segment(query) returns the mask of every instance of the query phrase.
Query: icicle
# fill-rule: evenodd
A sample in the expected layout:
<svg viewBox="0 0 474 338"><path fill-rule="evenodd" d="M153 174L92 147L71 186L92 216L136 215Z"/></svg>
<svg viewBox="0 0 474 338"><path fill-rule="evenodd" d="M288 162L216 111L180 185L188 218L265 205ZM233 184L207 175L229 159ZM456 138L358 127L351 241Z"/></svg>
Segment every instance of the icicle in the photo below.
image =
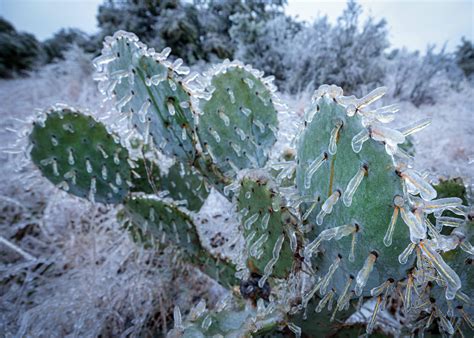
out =
<svg viewBox="0 0 474 338"><path fill-rule="evenodd" d="M51 142L53 146L58 146L59 143L58 142L57 138L55 136L51 136Z"/></svg>
<svg viewBox="0 0 474 338"><path fill-rule="evenodd" d="M243 130L239 128L236 128L235 130L238 135L239 136L240 136L241 141L244 141L247 137L247 136Z"/></svg>
<svg viewBox="0 0 474 338"><path fill-rule="evenodd" d="M439 320L439 325L441 328L443 330L449 334L449 335L453 335L454 333L454 329L450 321L447 320L447 319L437 306L436 309L436 314Z"/></svg>
<svg viewBox="0 0 474 338"><path fill-rule="evenodd" d="M218 143L220 143L221 139L220 136L217 131L216 131L212 129L210 129L210 132L213 137L216 141Z"/></svg>
<svg viewBox="0 0 474 338"><path fill-rule="evenodd" d="M302 217L303 222L304 221L307 220L310 215L316 206L319 202L317 199L316 200L305 212Z"/></svg>
<svg viewBox="0 0 474 338"><path fill-rule="evenodd" d="M410 243L398 257L399 263L403 265L407 263L408 258L412 253L416 245L417 244L411 243Z"/></svg>
<svg viewBox="0 0 474 338"><path fill-rule="evenodd" d="M355 260L355 249L357 241L357 235L359 228L358 224L355 224L356 227L352 234L351 247L350 253L348 258L350 262L354 262Z"/></svg>
<svg viewBox="0 0 474 338"><path fill-rule="evenodd" d="M250 78L244 78L244 84L245 82L250 89L252 89L254 85L253 79L252 81Z"/></svg>
<svg viewBox="0 0 474 338"><path fill-rule="evenodd" d="M69 186L67 182L65 181L60 182L57 186L58 188L63 190L67 192L68 190L69 192Z"/></svg>
<svg viewBox="0 0 474 338"><path fill-rule="evenodd" d="M209 313L204 319L202 322L201 326L204 331L207 331L210 327L211 326L213 321L211 316Z"/></svg>
<svg viewBox="0 0 474 338"><path fill-rule="evenodd" d="M445 263L440 254L433 249L427 241L423 241L419 243L419 246L428 260L435 268L440 276L443 278L447 285L446 290L446 299L450 300L454 299L455 294L461 287L461 282L459 276Z"/></svg>
<svg viewBox="0 0 474 338"><path fill-rule="evenodd" d="M250 247L250 256L252 256L258 259L259 259L259 257L258 253L262 247L264 243L268 240L269 236L268 233L265 233L259 237ZM262 251L261 251L262 253L264 252Z"/></svg>
<svg viewBox="0 0 474 338"><path fill-rule="evenodd" d="M177 86L175 82L171 79L168 79L168 82L170 87L172 91L176 91L177 90Z"/></svg>
<svg viewBox="0 0 474 338"><path fill-rule="evenodd" d="M360 269L356 277L355 295L360 296L366 284L370 274L376 261L378 256L376 252L371 252L367 258L361 270Z"/></svg>
<svg viewBox="0 0 474 338"><path fill-rule="evenodd" d="M265 127L263 123L259 120L258 119L254 119L253 122L254 125L258 127L261 133L264 133L265 131Z"/></svg>
<svg viewBox="0 0 474 338"><path fill-rule="evenodd" d="M462 204L462 200L460 198L454 197L450 197L452 198L444 198L428 201L424 201L423 204L423 211L428 214L435 212L433 213L444 211L445 209L452 208L456 207Z"/></svg>
<svg viewBox="0 0 474 338"><path fill-rule="evenodd" d="M359 153L361 151L363 143L369 139L370 137L369 131L368 130L364 128L363 130L354 136L351 142L351 144L352 148L355 153Z"/></svg>
<svg viewBox="0 0 474 338"><path fill-rule="evenodd" d="M239 181L237 180L234 181L234 182L224 187L223 190L225 196L229 196L229 192L237 190L240 185Z"/></svg>
<svg viewBox="0 0 474 338"><path fill-rule="evenodd" d="M368 324L367 323L366 332L367 334L371 334L374 328L376 320L377 315L380 308L380 304L382 303L382 296L378 296L377 299L374 309L373 313L370 320Z"/></svg>
<svg viewBox="0 0 474 338"><path fill-rule="evenodd" d="M263 216L262 221L260 224L261 229L264 231L268 228L268 226L270 218L270 214L269 212L267 213Z"/></svg>
<svg viewBox="0 0 474 338"><path fill-rule="evenodd" d="M107 168L104 164L102 167L101 174L104 181L106 181L108 176L107 173L108 175L107 170Z"/></svg>
<svg viewBox="0 0 474 338"><path fill-rule="evenodd" d="M251 191L247 191L246 193L245 191L245 197L246 199L250 199L252 195L252 192Z"/></svg>
<svg viewBox="0 0 474 338"><path fill-rule="evenodd" d="M392 243L392 240L393 234L398 217L399 211L401 206L403 206L404 202L403 197L398 195L394 197L394 209L390 222L383 240L384 244L386 247L390 247Z"/></svg>
<svg viewBox="0 0 474 338"><path fill-rule="evenodd" d="M241 149L239 145L235 143L231 142L230 143L230 144L233 150L239 158L241 155Z"/></svg>
<svg viewBox="0 0 474 338"><path fill-rule="evenodd" d="M176 112L176 110L172 101L170 100L168 100L167 103L167 107L168 111L171 116L174 116Z"/></svg>
<svg viewBox="0 0 474 338"><path fill-rule="evenodd" d="M120 186L121 184L122 186L122 179L120 175L121 174L117 172L116 175L115 181L116 185Z"/></svg>
<svg viewBox="0 0 474 338"><path fill-rule="evenodd" d="M344 287L343 291L338 298L334 311L330 319L331 322L334 321L336 313L344 308L345 305L348 300L349 293L349 289L354 279L355 278L351 275L346 283L345 287Z"/></svg>
<svg viewBox="0 0 474 338"><path fill-rule="evenodd" d="M73 185L77 184L76 183L76 172L75 170L72 170L68 171L68 172L64 174L64 178L69 179L70 179Z"/></svg>
<svg viewBox="0 0 474 338"><path fill-rule="evenodd" d="M230 88L227 88L227 92L230 98L231 103L234 104L235 104L236 101L234 93Z"/></svg>
<svg viewBox="0 0 474 338"><path fill-rule="evenodd" d="M460 243L460 247L462 250L470 255L474 255L474 248L472 244L464 239L462 239L462 241Z"/></svg>
<svg viewBox="0 0 474 338"><path fill-rule="evenodd" d="M437 194L436 190L417 173L413 170L407 169L400 173L401 177L403 178L419 190L421 196L424 200L428 201L436 198Z"/></svg>
<svg viewBox="0 0 474 338"><path fill-rule="evenodd" d="M229 126L230 124L230 120L228 116L223 112L220 109L218 112L219 116L222 120L224 122L225 126Z"/></svg>
<svg viewBox="0 0 474 338"><path fill-rule="evenodd" d="M92 176L90 184L89 196L89 200L93 203L95 202L96 186L96 178Z"/></svg>
<svg viewBox="0 0 474 338"><path fill-rule="evenodd" d="M318 225L322 225L325 215L331 213L334 205L336 204L339 199L341 195L341 191L337 190L332 193L332 194L323 204L319 213L316 220Z"/></svg>
<svg viewBox="0 0 474 338"><path fill-rule="evenodd" d="M181 132L181 138L184 142L186 140L187 136L187 131L185 126L183 126Z"/></svg>
<svg viewBox="0 0 474 338"><path fill-rule="evenodd" d="M335 127L332 130L330 134L330 138L328 150L329 154L334 155L336 154L337 150L337 141L339 132L343 124L344 123L340 120L339 119L336 123Z"/></svg>
<svg viewBox="0 0 474 338"><path fill-rule="evenodd" d="M288 237L290 241L290 250L294 253L296 253L297 247L297 239L296 234L291 225L286 226L286 230Z"/></svg>
<svg viewBox="0 0 474 338"><path fill-rule="evenodd" d="M357 107L359 110L367 106L380 98L386 93L387 89L387 87L378 87L369 93L365 96L357 100Z"/></svg>
<svg viewBox="0 0 474 338"><path fill-rule="evenodd" d="M405 142L405 136L397 130L389 128L377 123L370 124L369 131L371 138L377 141L385 142L393 146L400 144Z"/></svg>
<svg viewBox="0 0 474 338"><path fill-rule="evenodd" d="M174 328L179 330L183 330L184 328L182 324L182 319L181 312L179 306L175 306L174 309L173 313L174 323Z"/></svg>
<svg viewBox="0 0 474 338"><path fill-rule="evenodd" d="M259 213L256 213L254 214L245 220L244 225L244 227L246 230L250 230L252 225L256 222L259 217Z"/></svg>
<svg viewBox="0 0 474 338"><path fill-rule="evenodd" d="M138 115L140 122L144 123L146 120L146 115L148 114L148 110L151 104L151 101L147 99L144 102L141 106L137 114L139 114Z"/></svg>
<svg viewBox="0 0 474 338"><path fill-rule="evenodd" d="M272 271L274 266L278 260L280 253L284 240L284 236L282 233L278 238L273 248L272 255L272 259L265 265L264 270L264 274L260 279L257 285L261 288L264 286L266 281L270 275Z"/></svg>
<svg viewBox="0 0 474 338"><path fill-rule="evenodd" d="M122 109L123 108L132 100L133 96L130 92L129 94L124 96L118 101L116 103L117 110L121 111Z"/></svg>
<svg viewBox="0 0 474 338"><path fill-rule="evenodd" d="M414 283L413 273L412 275L411 271L408 275L407 284L405 291L404 298L404 303L405 311L408 312L408 311L411 307L412 299L412 290Z"/></svg>
<svg viewBox="0 0 474 338"><path fill-rule="evenodd" d="M120 164L119 153L117 150L114 154L114 158L113 160L116 165L119 165Z"/></svg>
<svg viewBox="0 0 474 338"><path fill-rule="evenodd" d="M327 159L328 157L327 153L323 152L309 165L305 172L304 181L304 185L305 189L309 189L311 185L312 178L315 173Z"/></svg>
<svg viewBox="0 0 474 338"><path fill-rule="evenodd" d="M417 218L415 214L414 214L409 210L405 207L400 207L400 213L402 218L407 225L409 229L410 233L410 238L411 242L416 244L422 239L426 238L426 233L427 229L425 223Z"/></svg>
<svg viewBox="0 0 474 338"><path fill-rule="evenodd" d="M70 166L71 164L71 166L75 164L75 162L72 148L69 148L68 151L68 162Z"/></svg>
<svg viewBox="0 0 474 338"><path fill-rule="evenodd" d="M289 322L287 325L289 329L289 330L293 332L295 336L295 338L299 338L301 337L302 329L298 326L293 323Z"/></svg>
<svg viewBox="0 0 474 338"><path fill-rule="evenodd" d="M318 248L322 241L328 241L334 239L338 240L344 237L349 235L354 232L358 231L358 225L348 224L350 225L344 225L324 230L311 242L305 247L304 252L304 257L309 259L312 255Z"/></svg>
<svg viewBox="0 0 474 338"><path fill-rule="evenodd" d="M109 157L107 153L105 151L103 147L99 144L98 146L97 144L97 151L98 149L104 159L107 159Z"/></svg>
<svg viewBox="0 0 474 338"><path fill-rule="evenodd" d="M335 272L339 266L342 258L339 254L335 261L331 264L325 276L324 275L323 281L321 284L320 291L321 295L327 294L326 293L326 291L329 284Z"/></svg>
<svg viewBox="0 0 474 338"><path fill-rule="evenodd" d="M315 310L315 312L320 313L329 302L333 302L332 301L334 294L334 290L330 290L319 302ZM330 305L328 308L331 307Z"/></svg>
<svg viewBox="0 0 474 338"><path fill-rule="evenodd" d="M93 170L90 162L89 159L86 159L86 169L87 173L90 173L88 174L92 173Z"/></svg>
<svg viewBox="0 0 474 338"><path fill-rule="evenodd" d="M241 107L240 106L240 111L247 117L249 117L252 112L249 108Z"/></svg>
<svg viewBox="0 0 474 338"><path fill-rule="evenodd" d="M431 123L431 119L427 118L416 122L411 125L401 128L398 130L405 136L407 136L417 132L420 131L426 127Z"/></svg>
<svg viewBox="0 0 474 338"><path fill-rule="evenodd" d="M371 289L370 292L371 296L378 296L382 294L393 282L393 280L387 280L380 285Z"/></svg>
<svg viewBox="0 0 474 338"><path fill-rule="evenodd" d="M442 216L443 217L438 217L436 220L436 227L440 229L441 228L444 226L451 227L458 227L462 226L465 222L465 220L464 219L452 217Z"/></svg>
<svg viewBox="0 0 474 338"><path fill-rule="evenodd" d="M368 173L367 168L365 165L363 165L349 182L343 194L343 201L346 207L350 207L351 206L353 197L362 180L367 173Z"/></svg>
<svg viewBox="0 0 474 338"><path fill-rule="evenodd" d="M395 117L395 112L396 114L399 110L399 106L395 104L391 105L378 108L372 111L362 113L366 116L371 119L375 119L381 122L382 123L388 123L393 121Z"/></svg>

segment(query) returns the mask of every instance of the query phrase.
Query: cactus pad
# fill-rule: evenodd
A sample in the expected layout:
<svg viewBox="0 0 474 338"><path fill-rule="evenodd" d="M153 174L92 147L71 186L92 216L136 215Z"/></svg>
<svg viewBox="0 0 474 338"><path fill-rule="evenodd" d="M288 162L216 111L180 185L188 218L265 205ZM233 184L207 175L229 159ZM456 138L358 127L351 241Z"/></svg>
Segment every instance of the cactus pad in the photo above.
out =
<svg viewBox="0 0 474 338"><path fill-rule="evenodd" d="M281 204L281 197L268 176L261 172L253 172L242 179L239 193L237 197L237 207L242 216L242 226L248 252L248 259L247 264L251 272L263 275L261 286L270 275L279 278L284 278L290 273L293 260L293 253L296 249L297 243L295 221L291 215Z"/></svg>
<svg viewBox="0 0 474 338"><path fill-rule="evenodd" d="M198 212L209 194L209 191L204 180L193 168L182 162L177 162L170 167L167 174L162 173L157 165L154 161L146 160L139 160L135 169L138 176L132 176L133 187L130 191L141 192L148 194L155 194L161 191L168 191L168 196L177 201L183 201L188 210Z"/></svg>
<svg viewBox="0 0 474 338"><path fill-rule="evenodd" d="M237 171L246 168L258 168L263 167L267 160L270 149L275 142L278 126L277 111L273 102L277 99L270 89L271 84L270 80L262 79L260 74L238 63L225 63L212 69L208 75L208 90L213 95L208 99L202 99L200 105L203 115L199 118L198 133L203 150L208 153L218 168L228 177L233 177Z"/></svg>
<svg viewBox="0 0 474 338"><path fill-rule="evenodd" d="M149 49L132 33L119 31L113 37L109 37L104 43L103 54L94 60L97 71L95 77L99 81L99 90L110 98L114 98L117 110L128 116L132 127L138 130L147 144L151 142L164 153L171 156L177 156L183 160L193 160L195 153L194 113L191 101L190 91L185 85L188 81L180 77L178 73L185 74L190 71L186 68L181 66L182 60L172 64L166 59L170 51L169 48L160 53L156 53L153 49Z"/></svg>
<svg viewBox="0 0 474 338"><path fill-rule="evenodd" d="M93 201L104 203L120 203L128 193L130 180L130 168L128 162L128 151L120 145L117 138L106 129L104 125L96 121L91 117L69 108L52 108L46 115L45 120L36 121L30 137L30 143L32 144L31 155L32 160L49 180L60 188L80 197L87 198Z"/></svg>

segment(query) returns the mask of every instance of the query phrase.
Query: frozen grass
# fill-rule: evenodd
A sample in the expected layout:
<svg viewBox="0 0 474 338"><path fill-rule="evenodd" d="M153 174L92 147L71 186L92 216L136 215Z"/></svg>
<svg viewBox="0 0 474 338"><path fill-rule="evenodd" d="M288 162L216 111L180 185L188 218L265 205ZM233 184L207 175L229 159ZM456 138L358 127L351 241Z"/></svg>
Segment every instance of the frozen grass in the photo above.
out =
<svg viewBox="0 0 474 338"><path fill-rule="evenodd" d="M95 206L57 191L46 181L28 177L35 171L30 165L19 171L18 159L21 155L1 153L2 173L0 182L0 333L16 336L86 336L109 335L135 336L169 329L174 304L179 306L184 313L203 296L213 304L224 291L194 269L175 264L173 252L153 252L133 243L115 219L116 209ZM17 137L7 128L16 129L22 124L14 119L24 120L33 116L36 109L41 109L58 102L89 109L100 116L106 109L91 78L90 59L77 51L71 53L65 62L50 66L28 78L0 82L0 138L2 147L8 148ZM438 175L462 177L471 181L474 137L472 110L474 99L471 87L459 92L448 93L436 106L422 106L419 110L408 103L402 103L399 119L402 123L428 117L433 119L432 125L414 137L418 168L429 168ZM214 191L196 217L205 247L235 258L243 245L241 236L236 236L237 221L230 204ZM295 122L302 121L303 110L311 95L305 92L295 97L284 97L292 112L280 116L281 134L274 153L282 153L297 130Z"/></svg>

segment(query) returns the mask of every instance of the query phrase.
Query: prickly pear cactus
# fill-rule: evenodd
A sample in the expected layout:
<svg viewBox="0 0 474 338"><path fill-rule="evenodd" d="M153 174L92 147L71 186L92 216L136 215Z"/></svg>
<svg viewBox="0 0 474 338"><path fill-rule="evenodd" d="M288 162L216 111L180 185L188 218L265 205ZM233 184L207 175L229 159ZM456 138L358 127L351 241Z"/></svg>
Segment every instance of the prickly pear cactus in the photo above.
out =
<svg viewBox="0 0 474 338"><path fill-rule="evenodd" d="M30 135L31 151L31 159L40 169L43 175L60 188L74 195L103 203L120 203L128 193L130 181L130 167L128 161L128 151L120 144L117 136L108 131L104 125L98 122L91 116L85 116L71 108L53 107L37 120Z"/></svg>
<svg viewBox="0 0 474 338"><path fill-rule="evenodd" d="M472 258L474 250L471 244L473 210L464 196L457 196L458 187L433 186L413 168L413 157L403 149L408 137L428 125L426 120L398 129L388 127L398 109L395 105L372 108L372 104L385 94L385 88L378 88L361 98L345 96L339 87L323 85L315 93L305 113L304 124L293 148L269 158L278 134L278 112L285 108L276 95L271 77L238 62L226 61L203 74L191 74L179 59L172 63L167 60L170 49L158 53L142 44L134 34L120 31L105 40L102 54L94 61L99 89L113 104L112 116L127 142L123 142L102 124L72 108L55 106L36 121L29 137L28 154L44 176L61 189L94 202L119 204L118 221L126 224L133 238L147 247L170 247L177 250L176 261L195 266L233 292L232 298L208 310L201 301L184 321L177 307L170 336L227 336L231 337L278 336L359 335L363 325L369 335L385 329L378 324L380 316L403 316L404 323L390 332L395 335L421 333L463 334L472 337ZM234 261L210 253L202 244L194 219L209 194L210 186L222 193L232 204L245 242ZM352 314L360 315L362 305L372 311L370 318L359 323L351 322ZM129 130L124 133L121 121L128 119Z"/></svg>

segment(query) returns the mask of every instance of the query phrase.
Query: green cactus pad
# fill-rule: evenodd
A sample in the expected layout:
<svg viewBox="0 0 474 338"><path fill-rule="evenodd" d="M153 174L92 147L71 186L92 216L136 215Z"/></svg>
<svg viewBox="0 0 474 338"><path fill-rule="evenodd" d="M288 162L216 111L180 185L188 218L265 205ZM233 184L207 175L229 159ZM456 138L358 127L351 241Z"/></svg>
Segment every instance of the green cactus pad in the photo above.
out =
<svg viewBox="0 0 474 338"><path fill-rule="evenodd" d="M132 175L132 179L133 187L130 191L137 192L142 192L146 194L155 194L161 191L168 191L168 196L177 201L186 201L185 205L189 211L199 211L209 194L209 190L203 178L193 168L182 162L177 162L170 167L167 174L161 172L157 164L153 161L141 159L137 161L137 166L134 171L140 176Z"/></svg>
<svg viewBox="0 0 474 338"><path fill-rule="evenodd" d="M199 268L205 273L219 282L224 286L229 287L238 283L234 276L235 270L233 264L226 259L211 255L202 245L200 241L196 226L191 218L169 199L162 199L152 196L133 196L127 200L124 206L125 212L129 219L132 227L138 227L140 231L131 231L132 236L140 238L147 237L147 244L154 241L148 237L153 237L156 243L160 243L166 246L173 245L181 249L184 253L183 259Z"/></svg>
<svg viewBox="0 0 474 338"><path fill-rule="evenodd" d="M359 116L348 116L345 107L326 97L322 97L316 101L311 109L317 110L313 118L306 126L300 137L297 152L298 159L296 184L308 207L317 201L316 206L309 216L308 226L311 230L307 238L314 239L323 230L345 225L358 224L359 230L355 235L356 239L353 263L349 260L353 235L346 236L338 240L334 239L321 244L322 257L316 261L323 276L340 256L341 262L332 279L335 288L340 293L350 275L356 276L373 250L379 255L365 287L365 293L389 278L399 279L404 277L411 264L401 265L398 260L399 255L410 242L409 231L400 216L395 226L392 243L388 248L383 241L394 210L394 196L404 196L401 178L397 174L392 158L386 151L383 144L372 139L367 140L358 154L351 147L352 138L363 129ZM323 203L338 190L342 195L353 178L365 165L367 171L355 193L350 207L345 206L341 195L331 213L326 215L321 226L316 225L316 219ZM328 150L332 131L339 122L343 122L337 137L337 152L332 156ZM312 176L308 175L308 168L323 153L326 158Z"/></svg>
<svg viewBox="0 0 474 338"><path fill-rule="evenodd" d="M248 259L247 264L251 272L257 273L261 275L265 275L265 269L267 265L273 258L273 252L279 237L283 235L284 241L279 253L278 258L271 271L271 276L279 278L285 278L291 271L293 259L293 253L291 249L287 228L293 233L293 244L296 248L295 220L287 210L281 206L281 197L267 175L259 172L250 174L242 179L241 186L237 199L237 207L242 216L242 226L248 250Z"/></svg>
<svg viewBox="0 0 474 338"><path fill-rule="evenodd" d="M167 245L172 244L181 248L189 254L195 255L201 250L201 245L196 228L191 218L170 201L151 196L143 196L141 197L133 196L124 203L125 211L132 223L140 227L143 233L150 234L163 244Z"/></svg>
<svg viewBox="0 0 474 338"><path fill-rule="evenodd" d="M200 118L197 130L203 150L210 156L215 164L226 177L231 177L235 176L236 171L247 168L259 168L264 166L268 158L269 151L275 142L278 125L277 116L277 111L274 105L276 98L270 89L271 83L250 69L236 63L225 63L210 70L208 90L212 92L212 96L209 100L201 99L200 106L203 114Z"/></svg>
<svg viewBox="0 0 474 338"><path fill-rule="evenodd" d="M31 153L32 160L46 178L60 188L74 195L103 203L121 203L128 193L130 180L130 169L128 161L128 151L120 145L117 138L106 129L104 125L96 121L92 118L70 108L53 108L46 113L45 120L36 121L30 136L30 142L32 146Z"/></svg>
<svg viewBox="0 0 474 338"><path fill-rule="evenodd" d="M221 308L210 310L206 309L205 304L202 300L192 309L186 319L177 325L176 320L176 309L175 312L175 328L168 333L168 337L244 337L248 338L256 336L273 329L284 320L281 315L275 311L261 315L254 307L244 302L240 299L226 300L223 303L216 306Z"/></svg>
<svg viewBox="0 0 474 338"><path fill-rule="evenodd" d="M193 160L195 155L195 148L194 113L191 101L190 90L186 88L184 80L179 77L178 72L186 73L189 71L178 63L172 64L166 60L169 50L158 53L139 42L137 37L132 33L120 31L105 40L101 56L95 59L94 63L97 69L96 79L100 81L99 89L110 98L114 98L117 110L129 116L132 127L137 129L147 144L151 136L154 145L167 155L176 156L183 160Z"/></svg>

